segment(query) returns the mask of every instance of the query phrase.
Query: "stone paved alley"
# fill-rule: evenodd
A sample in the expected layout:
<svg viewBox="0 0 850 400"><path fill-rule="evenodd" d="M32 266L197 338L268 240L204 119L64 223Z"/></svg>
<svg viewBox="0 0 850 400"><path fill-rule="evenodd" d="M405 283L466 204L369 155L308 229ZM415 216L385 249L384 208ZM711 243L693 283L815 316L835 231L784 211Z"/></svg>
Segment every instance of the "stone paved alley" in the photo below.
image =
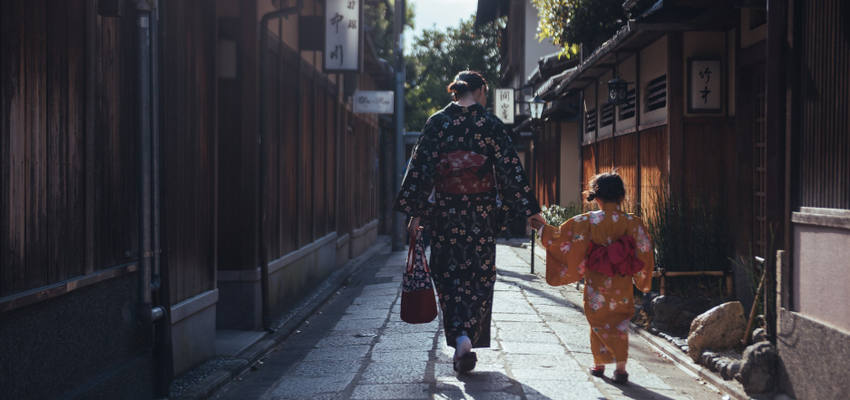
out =
<svg viewBox="0 0 850 400"><path fill-rule="evenodd" d="M452 349L447 347L438 321L423 325L409 325L399 319L401 270L406 252L380 254L365 264L358 273L294 333L264 358L262 362L216 393L215 399L687 399L718 399L723 395L711 386L682 370L651 348L643 339L632 334L629 367L631 385L618 387L609 381L613 366L609 366L605 379L591 377L586 370L591 364L587 324L580 308L581 294L574 286L554 288L546 285L543 279L530 273L528 249L500 244L497 251L499 274L494 303L494 341L491 349L478 349L479 363L473 375L457 377L451 366Z"/></svg>

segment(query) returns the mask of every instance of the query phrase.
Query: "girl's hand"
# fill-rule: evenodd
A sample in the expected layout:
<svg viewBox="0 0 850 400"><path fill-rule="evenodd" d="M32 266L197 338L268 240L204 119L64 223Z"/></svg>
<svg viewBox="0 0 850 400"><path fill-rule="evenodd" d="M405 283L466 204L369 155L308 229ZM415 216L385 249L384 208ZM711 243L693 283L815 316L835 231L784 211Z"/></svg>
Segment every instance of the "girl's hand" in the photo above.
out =
<svg viewBox="0 0 850 400"><path fill-rule="evenodd" d="M528 223L534 230L538 230L546 224L545 220L540 213L528 217L528 220L527 218Z"/></svg>

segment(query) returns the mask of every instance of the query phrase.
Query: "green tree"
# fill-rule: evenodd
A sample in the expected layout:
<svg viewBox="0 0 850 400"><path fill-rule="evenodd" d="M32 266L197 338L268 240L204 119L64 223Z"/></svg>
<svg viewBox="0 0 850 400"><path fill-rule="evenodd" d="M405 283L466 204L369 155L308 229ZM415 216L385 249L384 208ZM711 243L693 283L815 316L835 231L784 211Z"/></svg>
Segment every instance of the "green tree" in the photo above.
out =
<svg viewBox="0 0 850 400"><path fill-rule="evenodd" d="M447 91L447 86L458 72L466 69L480 71L489 84L491 90L498 86L501 57L499 44L501 30L504 26L504 20L499 20L476 29L473 28L474 14L470 18L463 19L457 27L451 27L444 31L433 29L425 29L413 42L413 48L406 57L405 109L406 129L412 131L420 131L429 116L443 107L452 100Z"/></svg>
<svg viewBox="0 0 850 400"><path fill-rule="evenodd" d="M570 57L578 53L579 45L583 45L591 50L609 38L618 30L627 15L622 6L624 0L532 0L534 5L538 10L539 19L538 32L538 39L551 38L556 46L562 47L562 55Z"/></svg>
<svg viewBox="0 0 850 400"><path fill-rule="evenodd" d="M394 7L394 1L390 0L372 0L365 2L363 11L365 23L365 32L371 39L375 45L376 52L379 58L392 62L392 58L395 39L393 35ZM408 4L405 10L405 28L415 28L413 23L415 12L412 4Z"/></svg>

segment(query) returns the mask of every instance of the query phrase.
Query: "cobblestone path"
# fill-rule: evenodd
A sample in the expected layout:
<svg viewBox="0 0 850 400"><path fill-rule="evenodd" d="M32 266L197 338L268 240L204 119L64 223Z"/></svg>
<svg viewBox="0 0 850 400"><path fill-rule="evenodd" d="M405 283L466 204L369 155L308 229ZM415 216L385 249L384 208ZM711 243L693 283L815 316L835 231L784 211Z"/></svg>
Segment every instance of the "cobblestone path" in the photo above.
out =
<svg viewBox="0 0 850 400"><path fill-rule="evenodd" d="M591 377L587 371L592 362L587 323L580 307L582 294L573 287L550 288L540 277L529 274L528 249L499 244L497 251L499 274L494 303L492 349L476 349L480 361L473 375L458 377L451 368L452 349L447 347L438 321L422 325L409 325L399 319L401 270L406 252L379 255L370 261L315 314L253 369L222 389L214 398L221 399L594 399L718 399L723 396L712 387L680 369L634 334L631 338L629 370L631 383L624 387L610 382L613 365L609 366L605 378Z"/></svg>

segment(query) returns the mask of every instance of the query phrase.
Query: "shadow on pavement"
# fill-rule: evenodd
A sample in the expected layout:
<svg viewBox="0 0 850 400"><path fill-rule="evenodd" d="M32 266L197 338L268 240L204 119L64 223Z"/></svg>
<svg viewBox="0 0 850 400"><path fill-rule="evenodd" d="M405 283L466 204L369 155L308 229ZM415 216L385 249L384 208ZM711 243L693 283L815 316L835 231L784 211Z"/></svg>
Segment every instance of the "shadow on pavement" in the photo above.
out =
<svg viewBox="0 0 850 400"><path fill-rule="evenodd" d="M546 400L551 398L500 372L492 371L479 371L466 375L458 375L456 378L458 382L438 382L436 389L433 393L433 398L458 399L491 399L504 398L498 394L508 394L507 398L513 398L513 396L538 400Z"/></svg>
<svg viewBox="0 0 850 400"><path fill-rule="evenodd" d="M574 309L580 309L583 313L583 309L561 296L558 296L527 285L521 285L522 289L542 297L548 298L554 302ZM497 269L498 274L504 276L529 282L540 278L536 275L519 273L512 271L501 269Z"/></svg>
<svg viewBox="0 0 850 400"><path fill-rule="evenodd" d="M647 400L675 400L675 399L661 394L633 382L623 385L614 384L610 378L604 377L605 382L611 385L611 386L620 390L623 397L624 396L632 399ZM607 400L604 398L599 398L599 400Z"/></svg>

